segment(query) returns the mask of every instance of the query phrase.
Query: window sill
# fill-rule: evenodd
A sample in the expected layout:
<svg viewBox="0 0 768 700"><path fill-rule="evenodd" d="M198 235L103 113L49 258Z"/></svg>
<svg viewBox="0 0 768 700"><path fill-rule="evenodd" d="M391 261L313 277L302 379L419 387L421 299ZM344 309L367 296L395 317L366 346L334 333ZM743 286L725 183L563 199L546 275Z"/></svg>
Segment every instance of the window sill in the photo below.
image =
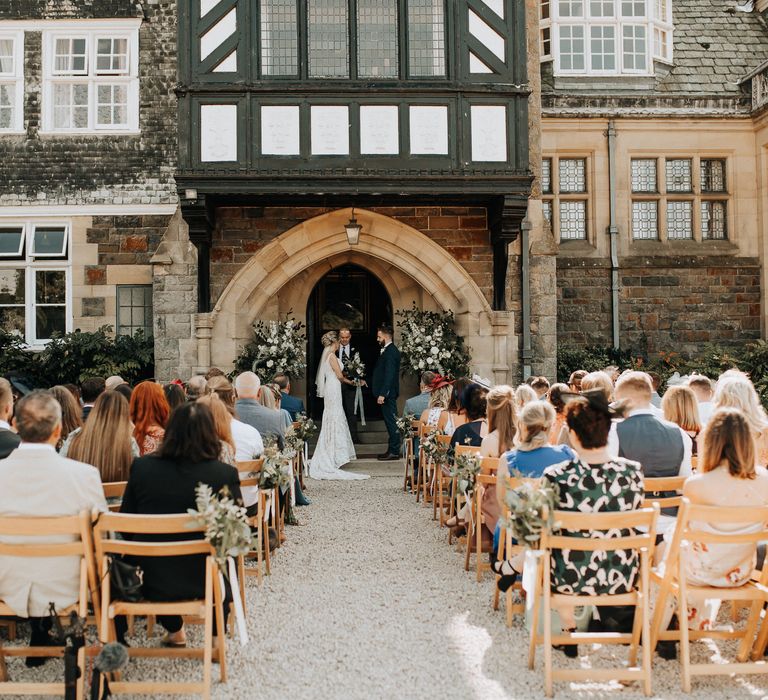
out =
<svg viewBox="0 0 768 700"><path fill-rule="evenodd" d="M568 239L559 241L559 253L565 253L571 255L581 255L592 254L596 252L596 248L589 240L581 239Z"/></svg>
<svg viewBox="0 0 768 700"><path fill-rule="evenodd" d="M26 130L0 130L0 137L5 136L15 136L22 135L22 136L26 135Z"/></svg>
<svg viewBox="0 0 768 700"><path fill-rule="evenodd" d="M630 252L634 254L662 254L677 253L691 255L724 255L735 254L739 252L739 247L731 241L725 240L674 240L660 241L656 240L640 241L633 240L630 245Z"/></svg>
<svg viewBox="0 0 768 700"><path fill-rule="evenodd" d="M58 130L54 131L46 130L41 130L37 133L41 136L49 137L94 136L112 136L116 135L127 136L135 136L141 134L141 130Z"/></svg>

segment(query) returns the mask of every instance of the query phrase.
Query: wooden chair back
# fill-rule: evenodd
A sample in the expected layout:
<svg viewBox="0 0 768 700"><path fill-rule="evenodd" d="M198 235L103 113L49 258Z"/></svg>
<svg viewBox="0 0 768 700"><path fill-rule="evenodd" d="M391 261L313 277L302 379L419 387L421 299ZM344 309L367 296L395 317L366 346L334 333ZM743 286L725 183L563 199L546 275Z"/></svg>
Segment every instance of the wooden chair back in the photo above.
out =
<svg viewBox="0 0 768 700"><path fill-rule="evenodd" d="M593 681L612 680L641 682L646 696L651 694L651 642L649 612L650 570L656 535L656 525L659 513L659 506L655 503L652 507L622 512L605 512L587 513L568 511L556 511L552 514L557 530L543 532L540 547L543 553L539 560L540 575L535 576L536 586L533 597L533 610L528 666L534 668L536 645L543 642L545 665L545 691L548 697L552 697L554 681ZM622 550L633 550L639 554L639 571L632 589L623 593L590 595L553 592L551 588L551 555L556 549L583 552L612 552ZM634 606L635 612L632 633L577 633L564 631L559 634L552 634L552 613L554 608L560 611L582 605L605 606ZM629 644L629 664L625 669L605 668L553 669L553 646L579 644ZM603 532L625 529L629 534L613 537L585 537L580 533ZM642 639L642 666L636 666L637 656ZM538 630L542 611L543 636Z"/></svg>
<svg viewBox="0 0 768 700"><path fill-rule="evenodd" d="M480 451L480 447L473 446L469 445L456 445L455 449L455 453L457 456L462 455L466 455L475 454L479 455Z"/></svg>
<svg viewBox="0 0 768 700"><path fill-rule="evenodd" d="M203 619L204 639L202 648L172 648L164 649L136 647L133 643L129 649L130 657L155 656L198 658L203 660L202 680L195 682L170 681L166 682L110 682L110 689L115 694L199 694L210 698L212 670L214 608L216 620L219 662L222 683L226 680L226 653L224 627L223 593L211 546L205 539L189 539L190 535L205 533L205 527L199 525L188 514L150 515L103 513L94 526L95 547L101 579L102 606L100 628L100 638L103 643L115 641L114 618L120 615L179 615ZM113 598L109 575L110 557L123 555L146 557L169 557L195 555L205 555L205 575L204 594L200 599L177 601L152 601L128 602ZM141 536L153 536L157 535L178 536L170 540L141 540ZM131 539L118 538L116 534L131 535Z"/></svg>
<svg viewBox="0 0 768 700"><path fill-rule="evenodd" d="M85 510L76 515L59 517L0 517L0 557L54 558L51 567L54 571L60 567L59 557L80 557L78 599L72 606L57 611L60 617L65 618L74 610L83 620L88 618L89 590L96 615L100 609L100 599L98 594L91 526L91 514ZM67 693L64 682L44 682L8 681L3 656L46 657L63 657L65 647L41 646L0 647L0 694L47 695L63 696ZM77 662L80 673L76 687L77 698L84 698L85 661L86 647L78 649ZM15 617L16 612L0 599L0 617ZM7 536L12 541L3 541Z"/></svg>
<svg viewBox="0 0 768 700"><path fill-rule="evenodd" d="M240 474L260 473L264 463L264 457L253 460L239 461L235 463L236 468ZM241 477L241 486L243 485Z"/></svg>
<svg viewBox="0 0 768 700"><path fill-rule="evenodd" d="M246 574L256 573L260 586L263 581L263 573L271 574L271 555L269 547L269 533L265 515L266 511L266 494L263 490L259 490L256 514L248 517L251 528L256 528L258 545L257 549L249 554L251 558L255 556L257 560L257 569L245 568L243 559L241 557L240 579L244 601L244 583ZM260 459L247 462L239 462L238 466L243 465L248 467L248 471L241 472L240 484L241 488L258 488L260 484L260 473L264 459ZM242 477L242 473L254 473L255 476Z"/></svg>
<svg viewBox="0 0 768 700"><path fill-rule="evenodd" d="M672 477L644 477L644 489L645 493L643 505L648 506L656 502L660 508L678 507L682 499L682 489L687 477L683 476L676 476Z"/></svg>
<svg viewBox="0 0 768 700"><path fill-rule="evenodd" d="M108 482L103 484L103 488L105 496L109 504L108 506L110 511L119 511L121 503L117 502L109 503L109 499L118 499L122 500L127 483L127 481L120 481L118 482Z"/></svg>

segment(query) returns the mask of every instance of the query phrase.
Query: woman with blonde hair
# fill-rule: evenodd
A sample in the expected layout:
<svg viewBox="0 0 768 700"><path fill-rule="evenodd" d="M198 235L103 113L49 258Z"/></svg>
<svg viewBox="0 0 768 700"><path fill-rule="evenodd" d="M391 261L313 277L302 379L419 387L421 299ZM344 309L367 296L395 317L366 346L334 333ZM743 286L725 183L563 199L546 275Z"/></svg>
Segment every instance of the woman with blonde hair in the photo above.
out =
<svg viewBox="0 0 768 700"><path fill-rule="evenodd" d="M452 436L456 429L463 425L467 422L466 409L463 403L463 399L464 391L471 382L467 377L462 377L452 382L452 388L450 392L446 410L441 413L437 426L444 434Z"/></svg>
<svg viewBox="0 0 768 700"><path fill-rule="evenodd" d="M609 374L605 371L597 371L586 374L581 380L581 391L584 392L596 389L600 389L603 393L609 402L613 400L614 384Z"/></svg>
<svg viewBox="0 0 768 700"><path fill-rule="evenodd" d="M216 394L222 401L227 410L233 417L236 415L235 406L235 390L231 382L224 376L215 375L206 383L209 391Z"/></svg>
<svg viewBox="0 0 768 700"><path fill-rule="evenodd" d="M79 432L83 425L82 416L82 409L74 395L65 386L57 385L52 388L51 392L61 406L62 414L62 428L60 441L56 447L60 451L69 438Z"/></svg>
<svg viewBox="0 0 768 700"><path fill-rule="evenodd" d="M692 438L692 455L697 456L698 437L702 428L699 416L698 405L695 393L687 386L678 385L669 387L662 398L661 407L666 420L676 424Z"/></svg>
<svg viewBox="0 0 768 700"><path fill-rule="evenodd" d="M113 390L103 392L96 400L85 425L61 450L62 456L94 466L99 470L103 482L127 481L133 458L139 457L139 447L132 434L133 429L129 417L129 404L123 395Z"/></svg>
<svg viewBox="0 0 768 700"><path fill-rule="evenodd" d="M718 380L713 401L714 412L721 408L736 408L743 413L752 431L755 444L757 459L756 463L764 466L768 465L768 418L753 384L747 375L737 370L729 370L720 376Z"/></svg>
<svg viewBox="0 0 768 700"><path fill-rule="evenodd" d="M551 386L547 396L549 402L555 410L555 419L550 430L549 437L549 442L553 444L557 444L566 442L567 434L567 428L565 424L565 419L566 397L572 393L568 385L561 383L556 383Z"/></svg>
<svg viewBox="0 0 768 700"><path fill-rule="evenodd" d="M221 450L219 454L219 461L234 466L236 465L236 451L232 431L232 418L223 401L214 393L198 398L196 403L206 405L210 410L213 418L215 430L221 444Z"/></svg>
<svg viewBox="0 0 768 700"><path fill-rule="evenodd" d="M447 410L450 402L452 390L452 382L448 379L438 375L430 387L430 393L428 407L421 415L419 419L424 426L437 427L443 412Z"/></svg>
<svg viewBox="0 0 768 700"><path fill-rule="evenodd" d="M515 406L515 396L514 389L507 385L500 385L491 389L486 396L486 415L488 423L488 434L482 441L480 451L482 457L499 457L504 453L513 449L517 430L517 414Z"/></svg>
<svg viewBox="0 0 768 700"><path fill-rule="evenodd" d="M538 397L534 389L533 390L529 384L520 384L515 390L515 404L518 415L524 406L531 402L538 400Z"/></svg>

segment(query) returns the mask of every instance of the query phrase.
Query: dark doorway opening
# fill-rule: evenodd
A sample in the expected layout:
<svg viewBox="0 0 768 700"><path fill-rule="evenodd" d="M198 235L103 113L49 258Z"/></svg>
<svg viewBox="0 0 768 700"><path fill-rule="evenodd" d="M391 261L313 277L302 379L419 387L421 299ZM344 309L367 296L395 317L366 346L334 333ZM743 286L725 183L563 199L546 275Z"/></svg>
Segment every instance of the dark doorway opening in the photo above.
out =
<svg viewBox="0 0 768 700"><path fill-rule="evenodd" d="M316 285L309 298L307 309L308 366L307 389L307 406L311 416L318 418L322 415L323 401L316 396L315 385L316 370L322 351L320 340L323 334L328 331L348 327L352 333L351 345L354 351L359 353L365 365L369 380L380 351L376 338L377 326L384 322L392 324L393 310L389 295L381 282L373 274L361 267L353 264L345 264L326 274ZM366 420L377 420L381 418L380 410L369 388L363 388L363 392Z"/></svg>

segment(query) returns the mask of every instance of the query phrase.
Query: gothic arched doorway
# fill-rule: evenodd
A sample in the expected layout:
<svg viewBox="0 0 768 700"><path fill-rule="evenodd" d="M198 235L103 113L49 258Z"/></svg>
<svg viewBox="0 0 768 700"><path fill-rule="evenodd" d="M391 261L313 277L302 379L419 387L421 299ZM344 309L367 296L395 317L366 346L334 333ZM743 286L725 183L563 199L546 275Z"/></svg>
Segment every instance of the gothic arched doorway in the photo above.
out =
<svg viewBox="0 0 768 700"><path fill-rule="evenodd" d="M310 415L318 418L322 410L322 400L316 397L314 389L314 372L322 352L320 339L325 332L347 326L352 331L352 346L360 355L370 374L379 354L379 348L376 341L377 326L382 323L392 323L393 317L392 303L386 289L377 277L362 267L352 264L345 264L333 269L318 281L309 297L307 308L308 370L307 385L307 404ZM363 389L366 418L380 419L380 411L369 389Z"/></svg>

